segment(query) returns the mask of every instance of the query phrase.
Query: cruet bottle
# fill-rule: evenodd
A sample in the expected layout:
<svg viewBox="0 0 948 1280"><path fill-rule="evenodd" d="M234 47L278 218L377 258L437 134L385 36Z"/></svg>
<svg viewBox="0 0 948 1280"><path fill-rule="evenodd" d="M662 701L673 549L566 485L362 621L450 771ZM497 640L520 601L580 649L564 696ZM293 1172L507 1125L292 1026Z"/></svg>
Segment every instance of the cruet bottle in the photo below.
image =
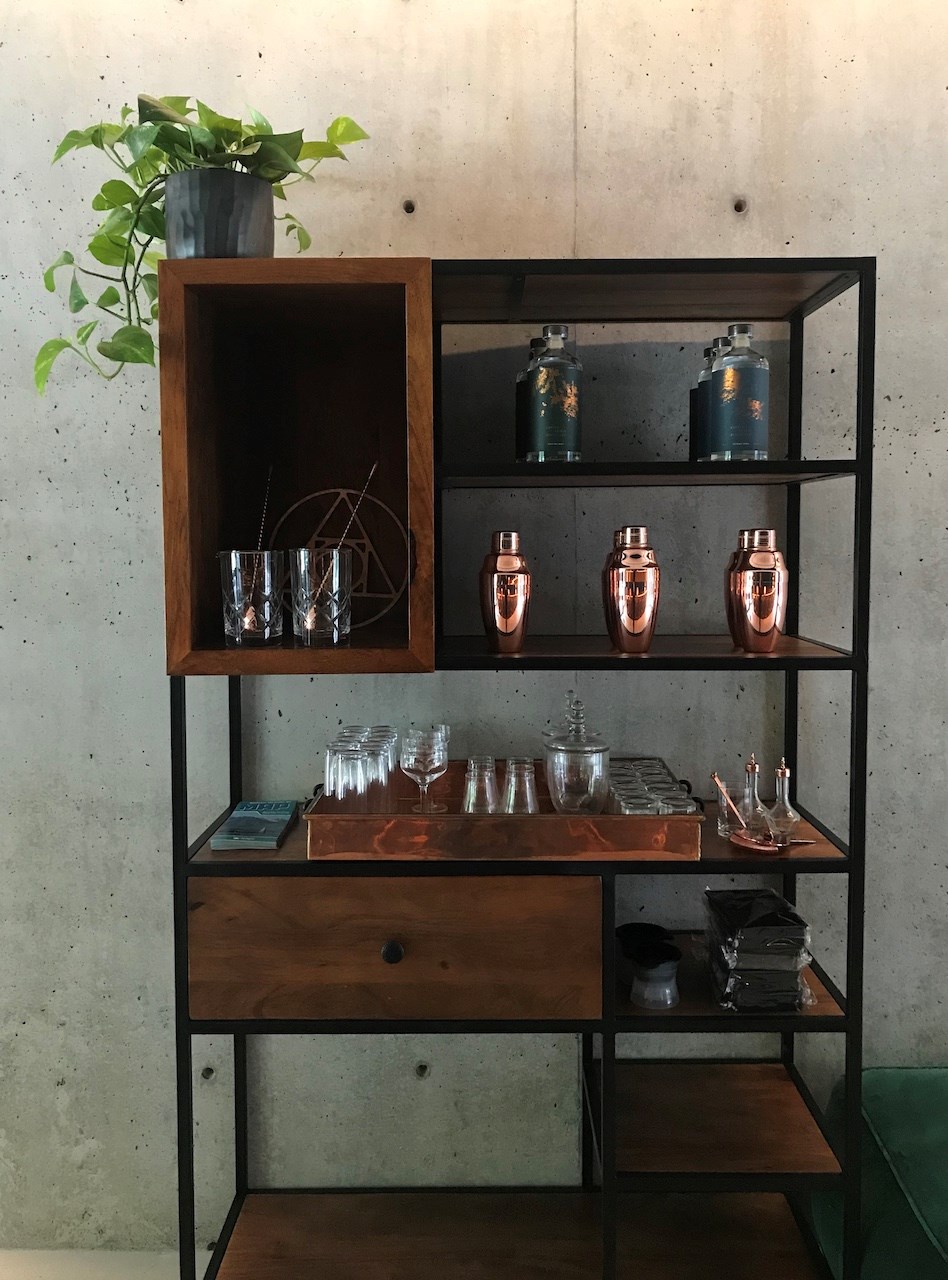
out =
<svg viewBox="0 0 948 1280"><path fill-rule="evenodd" d="M739 811L746 825L746 830L749 835L768 835L769 829L767 810L759 798L758 787L760 767L753 752L745 767L745 774L743 795L739 805Z"/></svg>
<svg viewBox="0 0 948 1280"><path fill-rule="evenodd" d="M776 786L776 802L767 814L767 824L775 844L779 847L785 847L789 845L802 816L791 805L789 795L790 770L783 757L775 772Z"/></svg>

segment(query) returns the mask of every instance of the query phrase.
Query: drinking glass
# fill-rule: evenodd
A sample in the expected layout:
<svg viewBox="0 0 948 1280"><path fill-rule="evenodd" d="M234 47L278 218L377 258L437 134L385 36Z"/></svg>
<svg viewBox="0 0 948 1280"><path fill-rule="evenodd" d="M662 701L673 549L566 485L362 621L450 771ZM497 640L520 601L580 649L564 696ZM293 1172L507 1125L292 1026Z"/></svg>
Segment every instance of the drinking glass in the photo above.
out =
<svg viewBox="0 0 948 1280"><path fill-rule="evenodd" d="M228 647L270 644L281 639L283 625L283 592L284 560L282 551L232 551L219 552L222 589L225 642Z"/></svg>
<svg viewBox="0 0 948 1280"><path fill-rule="evenodd" d="M465 781L465 787L462 805L462 811L466 813L485 814L493 814L499 811L500 803L495 771L495 762L492 756L469 757Z"/></svg>
<svg viewBox="0 0 948 1280"><path fill-rule="evenodd" d="M507 759L502 811L507 814L534 814L539 812L535 780L535 767L533 759L528 757L512 757Z"/></svg>
<svg viewBox="0 0 948 1280"><path fill-rule="evenodd" d="M718 808L717 827L718 833L722 838L727 839L733 834L743 829L741 824L729 806L722 791L718 789ZM723 789L739 809L743 793L743 782L726 781L722 779Z"/></svg>
<svg viewBox="0 0 948 1280"><path fill-rule="evenodd" d="M428 789L431 782L445 773L447 768L447 744L441 733L433 730L425 731L414 730L404 735L401 746L400 769L419 786L420 803L411 810L418 813L438 813L446 811L446 806L439 804L429 804Z"/></svg>
<svg viewBox="0 0 948 1280"><path fill-rule="evenodd" d="M345 643L349 637L351 625L352 567L352 553L350 547L318 551L308 548L299 548L290 551L291 593L294 634L299 645L330 646Z"/></svg>
<svg viewBox="0 0 948 1280"><path fill-rule="evenodd" d="M368 760L367 753L360 744L344 740L335 740L328 745L326 758L325 787L326 794L340 801L346 801L347 807L360 811L366 807L368 787Z"/></svg>

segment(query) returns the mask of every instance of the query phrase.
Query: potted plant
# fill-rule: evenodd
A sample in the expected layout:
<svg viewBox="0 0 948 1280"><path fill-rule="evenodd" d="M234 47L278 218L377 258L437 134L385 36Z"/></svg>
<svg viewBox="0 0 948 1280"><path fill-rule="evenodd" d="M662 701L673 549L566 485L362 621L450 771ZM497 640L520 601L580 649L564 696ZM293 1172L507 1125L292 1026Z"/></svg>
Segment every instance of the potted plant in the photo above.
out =
<svg viewBox="0 0 948 1280"><path fill-rule="evenodd" d="M37 354L34 371L35 387L43 394L54 360L68 349L107 380L116 377L126 363L154 363L156 346L153 335L158 316L158 263L165 242L169 257L253 257L274 255L274 221L284 221L287 236L296 236L299 252L309 247L311 238L292 212L274 217L274 198L285 200L285 188L293 182L312 179L312 171L324 158L346 159L341 147L369 137L350 117L340 116L329 125L324 141L304 141L302 130L277 134L264 116L251 108L249 123L221 115L203 103L186 97L138 98L137 121L131 107L122 107L120 123L94 125L67 133L53 155L54 163L68 152L90 146L98 149L123 175L104 182L91 205L105 216L86 247L95 266L86 265L67 250L43 273L47 290L55 292L58 268L70 268L68 296L69 313L77 315L91 305L120 325L89 348L101 320L95 318L80 325L72 338L53 338ZM87 294L91 284L101 291L93 300Z"/></svg>

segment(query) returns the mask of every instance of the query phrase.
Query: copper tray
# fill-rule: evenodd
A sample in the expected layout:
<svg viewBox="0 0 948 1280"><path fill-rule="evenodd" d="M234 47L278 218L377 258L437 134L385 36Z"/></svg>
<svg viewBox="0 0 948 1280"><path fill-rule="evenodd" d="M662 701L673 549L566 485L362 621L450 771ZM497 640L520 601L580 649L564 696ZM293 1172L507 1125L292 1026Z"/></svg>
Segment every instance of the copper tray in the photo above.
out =
<svg viewBox="0 0 948 1280"><path fill-rule="evenodd" d="M399 771L393 782L394 802L392 813L356 813L335 799L321 796L304 811L308 859L416 859L578 861L640 860L689 861L699 860L702 814L654 816L600 814L584 816L558 814L553 808L543 777L542 763L537 761L537 788L540 813L535 815L474 815L461 812L466 763L452 760L446 773L429 787L430 800L447 806L446 812L422 815L411 812L418 799L418 787Z"/></svg>

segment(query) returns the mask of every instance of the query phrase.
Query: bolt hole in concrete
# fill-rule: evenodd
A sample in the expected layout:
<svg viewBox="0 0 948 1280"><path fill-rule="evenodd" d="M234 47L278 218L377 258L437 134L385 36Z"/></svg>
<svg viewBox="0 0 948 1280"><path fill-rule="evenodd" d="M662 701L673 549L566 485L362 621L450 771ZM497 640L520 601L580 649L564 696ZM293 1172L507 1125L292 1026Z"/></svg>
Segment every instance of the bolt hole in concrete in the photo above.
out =
<svg viewBox="0 0 948 1280"><path fill-rule="evenodd" d="M415 1067L415 1074L420 1079L426 1079L430 1074L431 1069L429 1064L425 1062L418 1062Z"/></svg>
<svg viewBox="0 0 948 1280"><path fill-rule="evenodd" d="M742 214L746 212L748 207L748 203L746 199L741 197L735 199L733 206L735 213Z"/></svg>
<svg viewBox="0 0 948 1280"><path fill-rule="evenodd" d="M414 213L415 209L415 202L410 199L406 199L402 205L404 212L409 215Z"/></svg>
<svg viewBox="0 0 948 1280"><path fill-rule="evenodd" d="M207 1080L211 1079L214 1075L214 1069L209 1066L202 1069L201 1074L202 1079Z"/></svg>

